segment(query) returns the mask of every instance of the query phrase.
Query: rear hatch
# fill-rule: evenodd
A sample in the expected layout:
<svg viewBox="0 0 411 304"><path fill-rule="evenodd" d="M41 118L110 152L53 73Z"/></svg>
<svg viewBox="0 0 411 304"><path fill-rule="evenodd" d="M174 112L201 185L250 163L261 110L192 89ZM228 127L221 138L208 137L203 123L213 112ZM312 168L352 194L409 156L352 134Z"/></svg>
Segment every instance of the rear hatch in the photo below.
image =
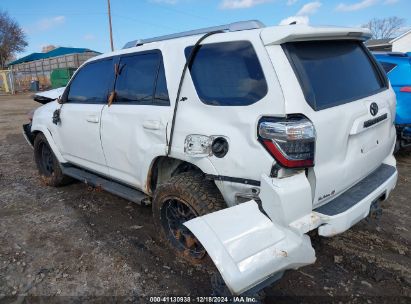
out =
<svg viewBox="0 0 411 304"><path fill-rule="evenodd" d="M312 190L314 207L323 205L348 189L378 168L387 156L391 154L395 138L395 130L393 126L393 118L395 114L395 96L388 88L388 82L382 70L360 40L350 39L334 39L330 38L316 41L312 36L310 41L286 41L280 45L290 66L288 73L294 73L294 78L278 76L289 82L283 85L287 114L301 113L314 123L316 134L314 166L308 169L308 175ZM288 95L286 90L293 90ZM281 69L280 74L287 71ZM294 83L290 85L290 78Z"/></svg>

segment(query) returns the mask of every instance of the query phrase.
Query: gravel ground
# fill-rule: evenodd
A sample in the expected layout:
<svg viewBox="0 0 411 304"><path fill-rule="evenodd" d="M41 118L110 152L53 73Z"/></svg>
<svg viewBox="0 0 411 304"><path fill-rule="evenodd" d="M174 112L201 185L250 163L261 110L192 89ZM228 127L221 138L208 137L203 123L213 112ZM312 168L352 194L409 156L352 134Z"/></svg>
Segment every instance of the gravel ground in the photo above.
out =
<svg viewBox="0 0 411 304"><path fill-rule="evenodd" d="M21 133L21 125L27 121L26 112L39 105L26 96L0 96L0 302L25 302L24 296L39 299L74 302L80 299L113 299L149 301L146 297L178 295L207 296L211 295L210 274L215 270L211 264L193 266L174 256L160 241L152 221L151 208L138 206L110 194L92 189L81 183L77 183L61 188L52 188L44 186L38 177L33 159L33 151L26 143ZM317 253L317 262L300 270L287 272L282 279L273 286L265 290L267 303L309 302L398 303L411 303L410 217L411 177L411 153L404 152L398 155L399 182L391 197L384 203L384 212L380 221L368 223L363 221L345 233L330 239L320 238L313 234L313 244Z"/></svg>

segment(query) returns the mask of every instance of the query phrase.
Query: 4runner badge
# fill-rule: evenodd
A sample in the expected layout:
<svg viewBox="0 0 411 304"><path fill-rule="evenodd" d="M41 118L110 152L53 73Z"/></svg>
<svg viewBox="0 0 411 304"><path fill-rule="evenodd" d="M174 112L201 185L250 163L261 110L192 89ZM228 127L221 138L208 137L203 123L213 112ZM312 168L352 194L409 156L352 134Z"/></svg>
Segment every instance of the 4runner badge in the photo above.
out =
<svg viewBox="0 0 411 304"><path fill-rule="evenodd" d="M318 198L318 200L319 202L325 199L334 195L335 194L335 190L332 191L332 192L328 194L324 194L324 195Z"/></svg>
<svg viewBox="0 0 411 304"><path fill-rule="evenodd" d="M378 114L379 108L377 103L373 102L370 106L370 112L372 116L376 116Z"/></svg>

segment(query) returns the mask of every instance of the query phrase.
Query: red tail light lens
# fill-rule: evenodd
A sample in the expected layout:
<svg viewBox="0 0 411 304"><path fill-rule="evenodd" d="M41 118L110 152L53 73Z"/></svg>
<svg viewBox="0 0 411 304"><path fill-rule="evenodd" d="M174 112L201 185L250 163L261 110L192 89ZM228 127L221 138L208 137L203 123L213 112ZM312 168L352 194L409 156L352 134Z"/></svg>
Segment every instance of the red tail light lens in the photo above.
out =
<svg viewBox="0 0 411 304"><path fill-rule="evenodd" d="M411 86L405 86L400 88L400 92L404 92L411 93Z"/></svg>
<svg viewBox="0 0 411 304"><path fill-rule="evenodd" d="M289 168L302 168L314 166L315 142L315 129L311 121L305 117L299 115L286 118L287 119L269 118L264 118L260 120L258 128L258 136L259 140L267 150L276 160L281 166Z"/></svg>

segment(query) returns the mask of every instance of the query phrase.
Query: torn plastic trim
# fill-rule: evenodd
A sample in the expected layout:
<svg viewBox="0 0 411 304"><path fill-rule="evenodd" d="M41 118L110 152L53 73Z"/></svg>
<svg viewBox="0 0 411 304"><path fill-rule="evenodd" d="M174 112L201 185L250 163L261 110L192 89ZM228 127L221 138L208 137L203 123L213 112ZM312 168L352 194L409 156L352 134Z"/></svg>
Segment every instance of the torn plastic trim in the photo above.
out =
<svg viewBox="0 0 411 304"><path fill-rule="evenodd" d="M205 178L211 180L224 181L228 182L239 183L254 186L260 187L261 184L260 181L249 179L233 177L218 175L207 174L206 173Z"/></svg>
<svg viewBox="0 0 411 304"><path fill-rule="evenodd" d="M295 269L315 262L315 252L311 245L310 237L299 234L292 229L274 223L259 210L258 205L254 200L245 203L200 217L194 219L184 223L195 235L205 248L218 269L230 291L236 295L241 294L262 283L279 273L289 269Z"/></svg>

